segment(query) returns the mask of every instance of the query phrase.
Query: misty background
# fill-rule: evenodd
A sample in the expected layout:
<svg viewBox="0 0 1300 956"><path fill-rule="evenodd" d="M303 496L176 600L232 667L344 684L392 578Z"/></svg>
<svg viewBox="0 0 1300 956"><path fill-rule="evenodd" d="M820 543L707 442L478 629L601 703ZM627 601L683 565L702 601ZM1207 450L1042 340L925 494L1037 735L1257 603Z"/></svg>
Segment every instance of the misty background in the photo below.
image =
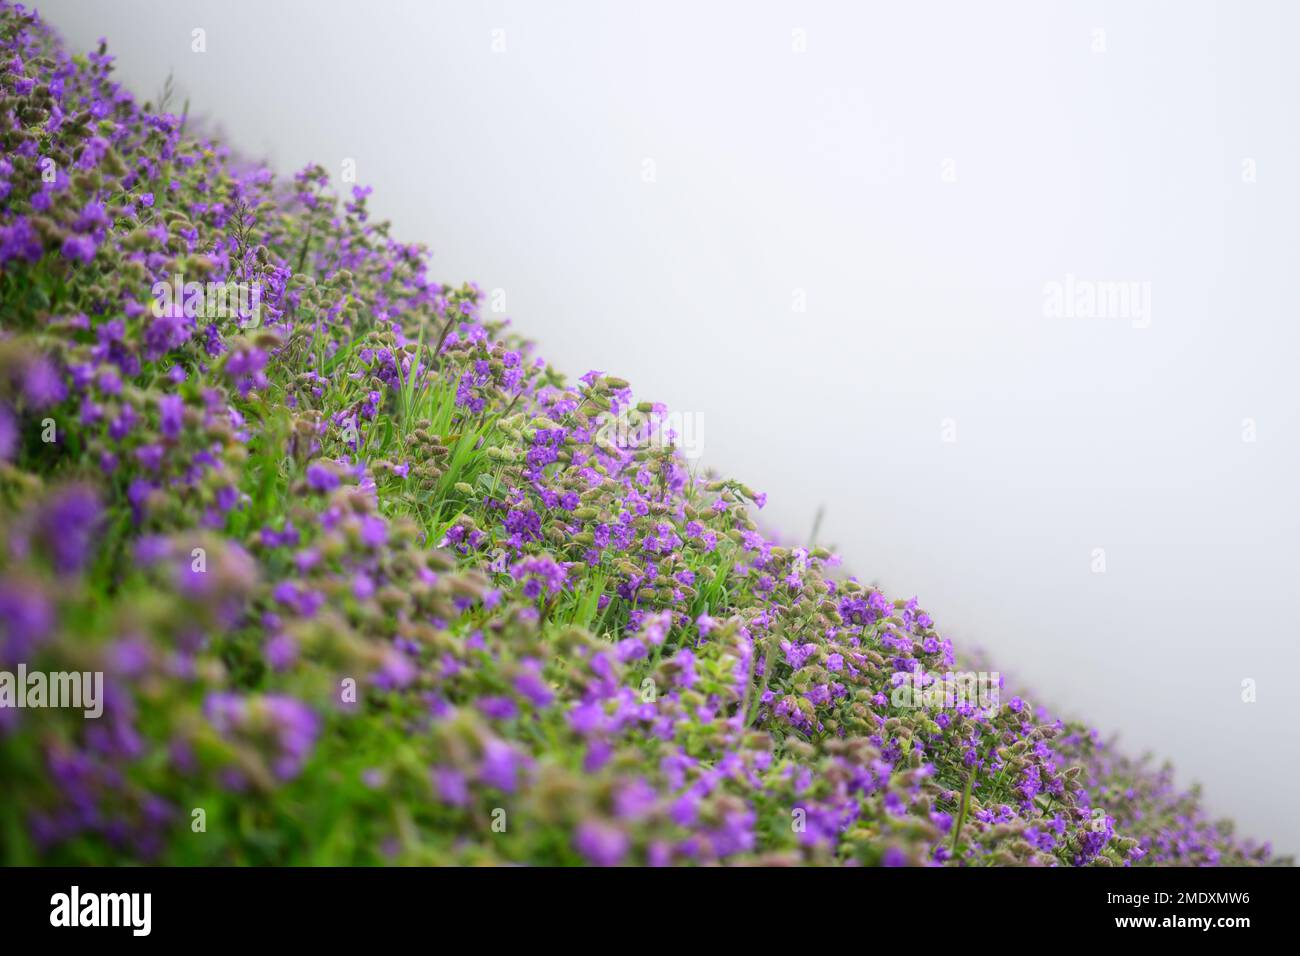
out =
<svg viewBox="0 0 1300 956"><path fill-rule="evenodd" d="M823 506L820 542L837 546L848 569L899 597L917 596L959 648L983 648L1008 678L1061 715L1085 719L1136 755L1148 750L1177 764L1179 783L1202 782L1209 810L1287 852L1300 851L1297 786L1300 457L1296 264L1300 262L1300 62L1291 49L1300 14L1288 3L595 2L47 1L35 5L75 49L107 36L120 79L142 99L156 98L170 72L195 118L285 175L319 161L336 180L350 159L376 218L393 220L395 238L429 244L439 280L480 282L551 362L575 376L594 368L631 379L637 395L690 417L703 462L770 494L761 518L783 540L805 543ZM1065 318L1049 307L1050 287L1132 282L1150 298L1142 312Z"/></svg>

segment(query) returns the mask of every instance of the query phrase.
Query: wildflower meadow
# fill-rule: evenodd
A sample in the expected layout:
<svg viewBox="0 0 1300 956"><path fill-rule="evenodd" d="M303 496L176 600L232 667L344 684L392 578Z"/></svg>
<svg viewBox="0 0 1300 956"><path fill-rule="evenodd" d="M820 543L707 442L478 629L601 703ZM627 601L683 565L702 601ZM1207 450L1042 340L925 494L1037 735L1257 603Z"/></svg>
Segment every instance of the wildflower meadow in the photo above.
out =
<svg viewBox="0 0 1300 956"><path fill-rule="evenodd" d="M32 10L0 0L0 864L685 865L701 864L1134 866L1273 864L1273 852L1205 814L1196 791L1175 787L1171 768L1129 758L1098 729L1065 719L947 640L916 599L893 598L839 570L837 556L759 525L765 496L740 480L712 474L651 426L671 414L604 369L567 381L508 322L485 309L481 289L433 277L428 252L369 216L367 188L334 183L319 165L283 178L204 135L168 97L143 100L114 81L109 49L66 50Z"/></svg>

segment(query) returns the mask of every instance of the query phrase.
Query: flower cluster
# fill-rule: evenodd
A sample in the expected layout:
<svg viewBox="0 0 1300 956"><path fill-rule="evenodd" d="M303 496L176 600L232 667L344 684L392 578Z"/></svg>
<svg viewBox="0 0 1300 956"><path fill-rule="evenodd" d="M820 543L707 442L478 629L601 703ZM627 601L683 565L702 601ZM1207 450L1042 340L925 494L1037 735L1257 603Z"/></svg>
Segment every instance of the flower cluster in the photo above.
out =
<svg viewBox="0 0 1300 956"><path fill-rule="evenodd" d="M765 496L736 481L694 474L677 448L612 425L664 409L634 400L628 382L596 371L569 383L502 322L484 316L480 289L432 280L425 248L398 242L366 212L367 188L335 196L324 168L311 166L287 182L233 155L159 102L142 102L114 81L107 48L70 56L30 10L0 0L0 664L105 673L103 717L58 710L0 710L0 862L619 864L752 863L1125 865L1270 862L1272 853L1203 818L1195 795L1022 699L992 710L962 704L943 712L894 705L895 674L944 675L960 660L923 610L837 573L832 554L767 538L754 517ZM175 278L259 286L260 318L150 307L152 287Z"/></svg>

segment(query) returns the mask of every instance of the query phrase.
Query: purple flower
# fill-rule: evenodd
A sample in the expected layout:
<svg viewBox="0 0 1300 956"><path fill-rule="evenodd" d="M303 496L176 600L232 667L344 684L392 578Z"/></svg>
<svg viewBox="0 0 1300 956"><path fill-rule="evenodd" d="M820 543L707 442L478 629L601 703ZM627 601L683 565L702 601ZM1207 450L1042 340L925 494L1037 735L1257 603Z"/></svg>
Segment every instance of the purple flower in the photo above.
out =
<svg viewBox="0 0 1300 956"><path fill-rule="evenodd" d="M160 430L164 437L170 440L174 440L179 437L182 428L184 409L183 399L177 395L166 395L159 399L160 421Z"/></svg>
<svg viewBox="0 0 1300 956"><path fill-rule="evenodd" d="M882 856L881 865L887 867L901 867L907 865L906 857L903 851L896 847L887 848Z"/></svg>
<svg viewBox="0 0 1300 956"><path fill-rule="evenodd" d="M0 403L0 461L9 461L14 458L18 442L18 429L13 415L6 404Z"/></svg>
<svg viewBox="0 0 1300 956"><path fill-rule="evenodd" d="M309 487L313 490L319 492L327 492L337 487L340 483L340 479L336 473L325 465L318 463L314 463L308 466L306 473L306 479Z"/></svg>
<svg viewBox="0 0 1300 956"><path fill-rule="evenodd" d="M90 236L84 235L70 235L64 241L61 248L62 255L67 259L87 265L93 262L97 249L96 241Z"/></svg>
<svg viewBox="0 0 1300 956"><path fill-rule="evenodd" d="M298 658L297 643L291 636L284 634L278 634L269 640L266 645L265 650L267 661L274 670L279 671L287 670Z"/></svg>
<svg viewBox="0 0 1300 956"><path fill-rule="evenodd" d="M540 708L548 706L554 698L554 694L541 677L540 666L536 661L526 663L523 670L515 679L514 686L516 691L536 706Z"/></svg>
<svg viewBox="0 0 1300 956"><path fill-rule="evenodd" d="M41 355L28 363L23 376L23 396L28 405L35 409L43 409L62 402L68 393L62 378L54 364Z"/></svg>
<svg viewBox="0 0 1300 956"><path fill-rule="evenodd" d="M360 535L362 542L367 546L373 548L380 548L387 542L387 523L381 518L373 515L362 518Z"/></svg>
<svg viewBox="0 0 1300 956"><path fill-rule="evenodd" d="M476 703L478 708L487 718L499 720L509 720L515 718L518 713L518 707L512 698L504 696L488 696L480 698Z"/></svg>
<svg viewBox="0 0 1300 956"><path fill-rule="evenodd" d="M642 777L637 777L617 790L615 798L615 813L620 819L633 820L643 818L653 809L658 799L658 792Z"/></svg>
<svg viewBox="0 0 1300 956"><path fill-rule="evenodd" d="M40 237L27 219L19 217L12 224L0 227L0 264L16 261L36 262L41 256L43 251Z"/></svg>
<svg viewBox="0 0 1300 956"><path fill-rule="evenodd" d="M43 507L39 523L40 535L50 555L56 571L62 574L78 572L92 557L92 546L99 527L102 511L98 494L93 488L85 485L70 485L52 494Z"/></svg>
<svg viewBox="0 0 1300 956"><path fill-rule="evenodd" d="M157 473L160 470L165 450L161 444L151 443L138 447L135 451L135 458L146 471Z"/></svg>
<svg viewBox="0 0 1300 956"><path fill-rule="evenodd" d="M298 775L310 754L320 730L320 722L315 712L297 699L283 695L267 695L260 697L242 697L236 693L212 693L205 702L204 713L214 728L227 737L238 737L264 746L273 771L280 780L290 780Z"/></svg>
<svg viewBox="0 0 1300 956"><path fill-rule="evenodd" d="M592 865L603 867L618 866L627 854L629 843L628 837L615 825L601 821L588 821L580 824L575 833L574 846Z"/></svg>
<svg viewBox="0 0 1300 956"><path fill-rule="evenodd" d="M563 590L566 578L566 569L548 555L527 558L514 564L511 568L511 573L516 579L523 582L522 593L526 598L535 599L544 592L548 594L555 594Z"/></svg>
<svg viewBox="0 0 1300 956"><path fill-rule="evenodd" d="M319 731L320 722L314 711L296 699L281 695L269 695L262 700L270 713L280 752L275 761L274 770L281 779L290 779L297 775L311 750Z"/></svg>
<svg viewBox="0 0 1300 956"><path fill-rule="evenodd" d="M14 665L29 658L38 644L47 638L54 625L55 617L53 606L41 592L28 584L11 578L0 578L0 663Z"/></svg>
<svg viewBox="0 0 1300 956"><path fill-rule="evenodd" d="M441 801L452 806L463 807L469 804L469 790L465 775L458 770L448 767L435 767L432 772L433 784Z"/></svg>
<svg viewBox="0 0 1300 956"><path fill-rule="evenodd" d="M520 761L518 755L511 745L499 739L492 738L484 746L484 751L479 771L480 779L487 785L507 793L512 793L516 790Z"/></svg>

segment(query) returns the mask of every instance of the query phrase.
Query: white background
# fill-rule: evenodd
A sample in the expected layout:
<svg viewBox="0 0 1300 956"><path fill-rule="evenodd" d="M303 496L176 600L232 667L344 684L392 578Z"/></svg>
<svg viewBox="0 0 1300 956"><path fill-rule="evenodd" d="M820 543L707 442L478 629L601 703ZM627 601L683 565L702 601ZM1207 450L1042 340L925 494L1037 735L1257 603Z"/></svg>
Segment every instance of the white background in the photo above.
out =
<svg viewBox="0 0 1300 956"><path fill-rule="evenodd" d="M1236 816L1243 831L1299 851L1296 695L1300 487L1296 264L1300 262L1298 6L1284 3L736 3L54 2L37 5L77 48L108 36L124 82L147 99L169 74L236 147L288 173L317 160L337 175L349 157L396 236L432 246L437 277L505 290L509 314L555 364L577 375L593 367L630 378L640 396L703 419L704 461L771 494L764 518L788 540L806 540L818 507L849 568L900 596L917 595L959 647L981 646L1039 698L1178 765L1180 782L1203 781L1211 812ZM1046 317L1044 285L1067 278L1151 283L1151 322ZM206 29L206 53L192 53L192 29ZM1257 703L1240 700L1245 678L1257 681ZM1093 548L1105 548L1106 574L1093 574ZM944 419L954 422L956 442L941 441ZM1245 418L1255 421L1256 441L1242 441ZM806 293L807 312L793 311L795 289Z"/></svg>

